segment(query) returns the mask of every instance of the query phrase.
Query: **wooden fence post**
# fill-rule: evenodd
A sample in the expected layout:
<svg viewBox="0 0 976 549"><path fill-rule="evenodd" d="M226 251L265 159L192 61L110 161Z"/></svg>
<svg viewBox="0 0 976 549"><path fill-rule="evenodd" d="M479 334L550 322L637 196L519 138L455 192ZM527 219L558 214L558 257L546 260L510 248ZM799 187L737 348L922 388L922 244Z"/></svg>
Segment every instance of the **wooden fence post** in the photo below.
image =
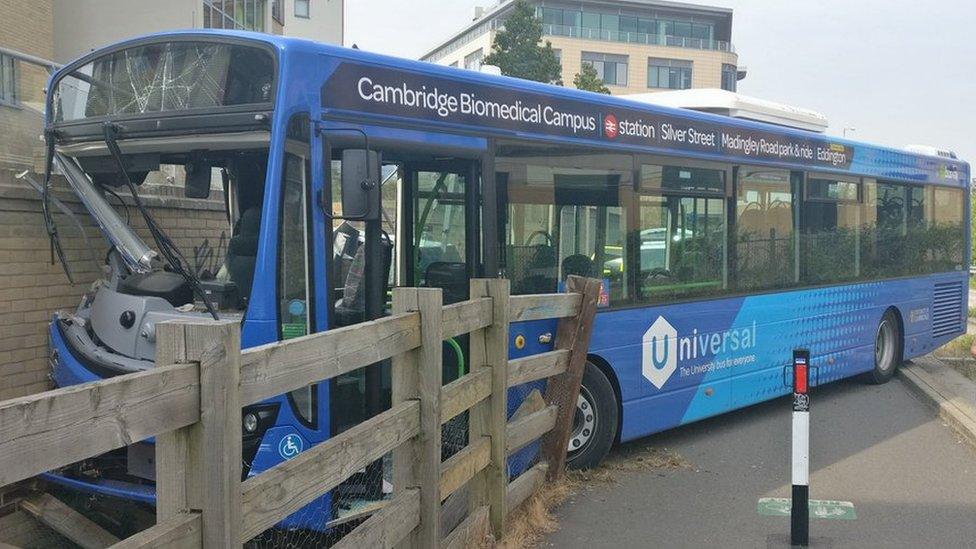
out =
<svg viewBox="0 0 976 549"><path fill-rule="evenodd" d="M490 395L489 397L471 407L468 412L468 445L484 437L490 437L488 426ZM467 359L468 375L472 375L489 368L486 358L485 333L487 328L482 328L469 333L468 355ZM477 474L468 482L468 511L469 515L476 513L483 508L482 512L487 514L489 508L486 483L487 469ZM469 295L471 300L487 297L487 285L485 279L471 279L469 283Z"/></svg>
<svg viewBox="0 0 976 549"><path fill-rule="evenodd" d="M240 384L240 324L236 321L162 323L157 328L157 362L200 362L200 422L157 439L157 490L159 495L157 521L171 517L180 511L193 510L201 512L203 548L241 546L241 463L242 447Z"/></svg>
<svg viewBox="0 0 976 549"><path fill-rule="evenodd" d="M393 295L393 314L415 311L420 312L421 328L421 347L392 358L392 402L394 406L407 400L416 399L420 400L420 433L413 442L402 445L394 451L394 490L399 491L410 488L420 488L420 524L407 540L414 547L437 549L440 543L440 522L441 424L440 398L442 382L442 290L430 288L395 288Z"/></svg>
<svg viewBox="0 0 976 549"><path fill-rule="evenodd" d="M549 479L557 479L564 473L567 450L588 349L600 290L600 281L595 279L570 276L567 282L566 292L582 294L579 312L575 317L561 318L558 323L554 348L570 350L570 355L566 371L562 374L549 378L546 386L545 399L547 404L559 406L555 426L543 439L543 457L549 464L548 473Z"/></svg>
<svg viewBox="0 0 976 549"><path fill-rule="evenodd" d="M187 489L195 490L202 486L199 470L187 469L189 441L194 424L177 430L157 435L155 446L156 488L156 523L158 524L190 509L189 500L199 501L199 496L189 496ZM155 367L167 365L191 362L187 359L185 343L185 322L174 320L156 324L156 342Z"/></svg>
<svg viewBox="0 0 976 549"><path fill-rule="evenodd" d="M508 482L506 441L508 380L508 355L510 290L509 281L504 279L477 279L471 281L471 298L492 297L493 322L483 330L483 340L479 343L473 335L471 339L472 360L478 359L483 365L491 368L491 395L487 400L471 409L469 425L470 439L487 434L491 437L491 458L483 478L472 493L473 504L488 504L490 509L490 523L496 539L502 539L507 511L506 497ZM472 362L472 370L480 364Z"/></svg>

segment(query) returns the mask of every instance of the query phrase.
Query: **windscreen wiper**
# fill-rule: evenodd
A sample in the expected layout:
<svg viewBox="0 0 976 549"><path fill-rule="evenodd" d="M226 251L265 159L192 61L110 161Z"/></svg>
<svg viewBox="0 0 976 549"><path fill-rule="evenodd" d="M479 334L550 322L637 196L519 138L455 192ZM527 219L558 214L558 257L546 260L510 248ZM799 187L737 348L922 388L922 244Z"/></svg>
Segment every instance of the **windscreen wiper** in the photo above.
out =
<svg viewBox="0 0 976 549"><path fill-rule="evenodd" d="M96 273L101 268L93 245L81 222L71 209L61 201L53 196L46 198L64 215L74 223L83 239ZM25 170L14 177L23 180L43 197L44 193L44 185L36 181L30 174L30 170Z"/></svg>
<svg viewBox="0 0 976 549"><path fill-rule="evenodd" d="M74 281L69 264L64 254L57 228L54 218L50 210L50 198L52 167L55 148L55 131L51 128L46 128L44 134L46 145L46 155L44 181L41 192L42 198L42 213L49 240L52 266L56 256L61 264L70 284L74 286Z"/></svg>
<svg viewBox="0 0 976 549"><path fill-rule="evenodd" d="M119 128L117 124L110 122L105 122L103 126L104 141L115 162L118 172L129 190L137 208L141 214L149 231L161 253L172 270L183 277L203 302L207 310L214 320L219 320L219 316L203 290L199 280L178 248L159 226L140 198L135 186L131 179L125 166L125 162L117 142Z"/></svg>

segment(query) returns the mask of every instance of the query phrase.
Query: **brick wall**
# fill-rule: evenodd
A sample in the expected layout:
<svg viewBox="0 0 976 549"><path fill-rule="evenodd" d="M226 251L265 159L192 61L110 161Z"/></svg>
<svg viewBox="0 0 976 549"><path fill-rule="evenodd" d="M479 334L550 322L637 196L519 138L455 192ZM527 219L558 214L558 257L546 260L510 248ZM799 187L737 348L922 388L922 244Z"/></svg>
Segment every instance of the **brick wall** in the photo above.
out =
<svg viewBox="0 0 976 549"><path fill-rule="evenodd" d="M59 264L51 265L49 247L37 194L22 181L14 179L13 172L0 170L0 400L50 389L49 375L47 328L52 314L58 310L73 310L101 269L94 263L76 226L65 216L58 214L56 218L64 247L76 279L75 286L70 285ZM155 187L145 198L158 222L174 240L188 258L192 258L192 245L198 245L206 237L215 248L223 230L230 236L219 191L214 191L209 201L187 200L178 196L175 187ZM94 222L69 192L59 191L55 195L69 205L83 223L87 235L95 247L95 255L99 265L103 262L107 246ZM151 240L137 211L131 207L132 224L151 247Z"/></svg>
<svg viewBox="0 0 976 549"><path fill-rule="evenodd" d="M54 54L53 31L53 9L51 0L0 0L0 45L12 49L47 59L52 59Z"/></svg>
<svg viewBox="0 0 976 549"><path fill-rule="evenodd" d="M39 144L38 137L42 131L44 92L48 77L47 69L18 61L15 65L17 88L17 105L0 104L0 126L3 130L0 140L0 168L21 169L33 166L33 159ZM54 53L53 38L53 20L51 0L0 0L0 46L45 59L51 59Z"/></svg>

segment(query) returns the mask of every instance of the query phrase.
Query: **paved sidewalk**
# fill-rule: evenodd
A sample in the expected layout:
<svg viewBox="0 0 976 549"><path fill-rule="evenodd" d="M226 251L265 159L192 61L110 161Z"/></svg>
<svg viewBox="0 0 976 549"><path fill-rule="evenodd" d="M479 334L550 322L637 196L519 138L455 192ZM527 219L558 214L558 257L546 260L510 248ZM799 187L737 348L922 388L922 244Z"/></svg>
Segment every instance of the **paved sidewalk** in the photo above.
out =
<svg viewBox="0 0 976 549"><path fill-rule="evenodd" d="M853 501L856 520L816 520L811 522L811 537L817 547L960 547L976 545L976 453L940 420L934 410L914 396L899 378L883 386L868 386L852 380L829 385L814 392L811 413L811 498ZM553 547L784 547L789 531L789 518L762 516L757 511L758 498L790 496L790 401L780 399L648 438L638 444L674 449L693 465L691 469L662 470L634 473L616 473L616 485L592 485L557 510L561 529L546 540Z"/></svg>

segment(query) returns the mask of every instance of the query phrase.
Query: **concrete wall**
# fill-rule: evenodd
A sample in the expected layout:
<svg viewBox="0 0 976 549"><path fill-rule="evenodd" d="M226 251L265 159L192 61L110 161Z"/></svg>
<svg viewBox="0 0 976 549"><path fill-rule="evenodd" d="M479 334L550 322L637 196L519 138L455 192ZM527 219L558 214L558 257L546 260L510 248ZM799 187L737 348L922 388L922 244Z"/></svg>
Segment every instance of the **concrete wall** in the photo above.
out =
<svg viewBox="0 0 976 549"><path fill-rule="evenodd" d="M64 63L74 59L93 49L139 35L166 30L202 27L202 0L53 0L54 10L54 60Z"/></svg>
<svg viewBox="0 0 976 549"><path fill-rule="evenodd" d="M301 38L332 44L342 45L344 40L344 0L310 0L309 18L296 17L294 13L295 0L282 0L284 10L284 20L283 35Z"/></svg>

